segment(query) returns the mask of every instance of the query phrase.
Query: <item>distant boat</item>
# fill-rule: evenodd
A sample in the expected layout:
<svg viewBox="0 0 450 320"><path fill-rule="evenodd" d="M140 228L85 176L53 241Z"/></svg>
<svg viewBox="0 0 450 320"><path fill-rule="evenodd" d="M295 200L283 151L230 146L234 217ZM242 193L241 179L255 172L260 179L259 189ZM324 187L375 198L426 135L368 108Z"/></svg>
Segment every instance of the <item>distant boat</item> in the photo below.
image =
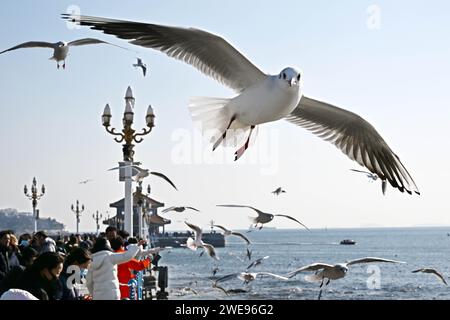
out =
<svg viewBox="0 0 450 320"><path fill-rule="evenodd" d="M341 241L340 244L343 245L355 245L356 243L356 241L349 239L345 239Z"/></svg>

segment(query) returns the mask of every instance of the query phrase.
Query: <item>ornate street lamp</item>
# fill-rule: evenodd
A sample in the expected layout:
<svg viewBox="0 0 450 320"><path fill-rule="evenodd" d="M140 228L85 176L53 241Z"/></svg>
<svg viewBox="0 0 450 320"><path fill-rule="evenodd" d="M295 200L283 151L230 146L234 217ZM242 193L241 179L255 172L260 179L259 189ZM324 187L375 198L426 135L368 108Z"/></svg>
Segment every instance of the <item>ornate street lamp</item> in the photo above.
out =
<svg viewBox="0 0 450 320"><path fill-rule="evenodd" d="M26 197L30 200L32 200L32 204L34 221L34 231L36 234L37 230L37 221L39 218L38 211L36 210L37 204L37 200L40 200L45 193L45 187L43 184L41 188L41 193L38 193L37 182L34 176L32 183L31 188L31 193L28 193L28 189L26 185L24 187L24 193Z"/></svg>
<svg viewBox="0 0 450 320"><path fill-rule="evenodd" d="M71 210L75 213L76 217L76 233L79 234L79 227L80 219L80 215L85 209L84 205L81 205L81 211L79 206L79 202L80 201L76 200L76 205L75 207L72 203L71 208Z"/></svg>
<svg viewBox="0 0 450 320"><path fill-rule="evenodd" d="M115 128L110 128L111 112L109 104L106 104L102 117L102 123L108 133L115 136L114 140L118 143L124 142L122 145L123 157L123 162L119 162L119 166L124 168L119 170L119 181L125 181L124 225L124 229L132 235L133 231L132 194L132 169L134 153L134 146L133 142L140 143L144 140L142 137L150 133L154 125L154 120L155 116L151 106L148 107L146 117L146 124L148 128L143 128L141 133L137 133L132 127L134 115L135 98L130 87L128 86L125 97L125 108L122 121L123 127L121 133L117 133Z"/></svg>
<svg viewBox="0 0 450 320"><path fill-rule="evenodd" d="M97 209L96 214L91 215L96 222L96 233L97 237L99 233L100 224L99 226L99 221L102 217L102 214L99 214L98 210ZM108 217L109 219L109 216Z"/></svg>

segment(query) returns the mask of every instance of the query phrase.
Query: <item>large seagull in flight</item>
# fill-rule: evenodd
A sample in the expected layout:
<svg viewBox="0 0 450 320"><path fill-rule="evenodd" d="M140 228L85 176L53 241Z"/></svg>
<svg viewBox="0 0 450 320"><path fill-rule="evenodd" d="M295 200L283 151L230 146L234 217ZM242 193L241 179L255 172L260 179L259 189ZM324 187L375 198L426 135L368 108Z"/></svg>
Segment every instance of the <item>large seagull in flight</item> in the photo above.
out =
<svg viewBox="0 0 450 320"><path fill-rule="evenodd" d="M279 74L269 75L263 72L220 36L196 28L185 28L88 16L74 16L63 13L63 19L67 19L128 41L133 44L158 50L176 59L181 60L193 66L202 72L234 90L238 95L231 99L209 98L196 98L191 100L190 109L193 119L201 122L204 131L216 130L213 150L229 137L237 141L244 136L243 145L235 152L235 161L242 155L248 147L253 129L259 124L284 119L309 130L319 137L332 143L350 158L379 176L381 180L387 180L392 186L403 192L420 194L414 181L400 160L372 125L356 114L324 102L304 96L301 90L302 76L299 71L291 67L284 68Z"/></svg>

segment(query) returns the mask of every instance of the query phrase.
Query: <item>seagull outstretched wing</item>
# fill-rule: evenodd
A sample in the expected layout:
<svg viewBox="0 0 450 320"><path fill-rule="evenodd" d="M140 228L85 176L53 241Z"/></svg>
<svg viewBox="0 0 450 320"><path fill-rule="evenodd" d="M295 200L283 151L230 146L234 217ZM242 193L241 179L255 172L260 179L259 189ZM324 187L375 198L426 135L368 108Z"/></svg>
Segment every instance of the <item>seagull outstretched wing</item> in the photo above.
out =
<svg viewBox="0 0 450 320"><path fill-rule="evenodd" d="M420 193L414 181L398 157L391 149L374 127L361 117L356 114L329 104L303 96L300 101L298 106L291 114L286 117L287 120L297 125L302 126L321 138L332 143L351 159L365 167L371 172L376 174L383 180L387 180L394 188L398 188L401 192L405 191L410 194L413 192L420 194Z"/></svg>
<svg viewBox="0 0 450 320"><path fill-rule="evenodd" d="M98 17L88 16L77 16L75 20L70 14L63 14L61 18L71 20L79 25L88 26L95 30L100 30L107 34L112 34L119 38L127 40L133 44L158 50L176 59L181 60L193 66L203 73L239 92L264 79L266 75L226 41L221 37L199 29L175 27Z"/></svg>

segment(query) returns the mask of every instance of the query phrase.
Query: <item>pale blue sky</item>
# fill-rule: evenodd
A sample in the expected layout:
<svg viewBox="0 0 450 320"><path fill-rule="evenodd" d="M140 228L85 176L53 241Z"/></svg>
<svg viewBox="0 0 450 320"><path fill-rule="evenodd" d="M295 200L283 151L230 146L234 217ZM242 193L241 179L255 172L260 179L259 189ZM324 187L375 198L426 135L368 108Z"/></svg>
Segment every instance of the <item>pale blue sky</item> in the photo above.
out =
<svg viewBox="0 0 450 320"><path fill-rule="evenodd" d="M57 70L49 49L23 49L0 55L0 87L2 92L0 138L2 148L0 208L10 207L29 212L31 204L22 193L23 185L30 184L34 175L49 191L39 204L43 216L52 216L65 223L70 231L75 229L75 218L69 207L78 199L88 208L81 220L81 229L94 229L93 212L110 210L107 205L123 196L123 184L118 182L116 173L106 172L122 158L121 148L102 127L100 118L105 104L110 103L113 115L112 124L119 128L124 105L123 96L128 85L132 86L136 98L135 119L136 128L143 127L147 105L152 103L156 114L156 126L153 133L137 146L135 159L154 170L166 173L179 187L179 193L157 179L151 179L154 197L168 205L191 205L202 209L202 213L193 215L166 215L174 220L190 217L191 222L206 225L211 218L230 227L243 228L249 226L247 210L215 208L214 204L229 203L249 204L267 211L294 215L310 227L408 226L415 225L450 225L447 182L450 177L449 124L450 22L447 16L450 4L444 1L283 1L140 1L65 1L40 1L0 2L0 51L29 40L69 41L85 37L96 37L140 52L135 53L104 45L72 48L65 70ZM386 197L382 196L379 185L349 171L359 167L334 147L302 129L284 121L262 125L256 142L237 164L232 161L233 149L219 149L212 155L216 164L206 163L211 153L207 144L191 146L191 163L177 163L172 155L181 142L173 140L177 134L187 132L192 139L198 135L192 124L187 105L190 96L209 96L232 97L234 93L186 64L169 58L160 52L130 45L122 40L85 28L69 29L59 15L75 4L83 14L188 27L197 27L222 36L265 72L277 73L289 65L303 70L303 93L356 112L374 125L406 166L422 192L422 196L409 196L389 187ZM380 30L367 28L368 8L371 4L379 7L381 16ZM137 54L149 65L149 76L145 78L131 66ZM282 186L289 192L277 198L269 193L277 186ZM291 223L280 220L272 226L289 227ZM95 181L79 186L78 181L89 178ZM173 229L182 225L174 221Z"/></svg>

